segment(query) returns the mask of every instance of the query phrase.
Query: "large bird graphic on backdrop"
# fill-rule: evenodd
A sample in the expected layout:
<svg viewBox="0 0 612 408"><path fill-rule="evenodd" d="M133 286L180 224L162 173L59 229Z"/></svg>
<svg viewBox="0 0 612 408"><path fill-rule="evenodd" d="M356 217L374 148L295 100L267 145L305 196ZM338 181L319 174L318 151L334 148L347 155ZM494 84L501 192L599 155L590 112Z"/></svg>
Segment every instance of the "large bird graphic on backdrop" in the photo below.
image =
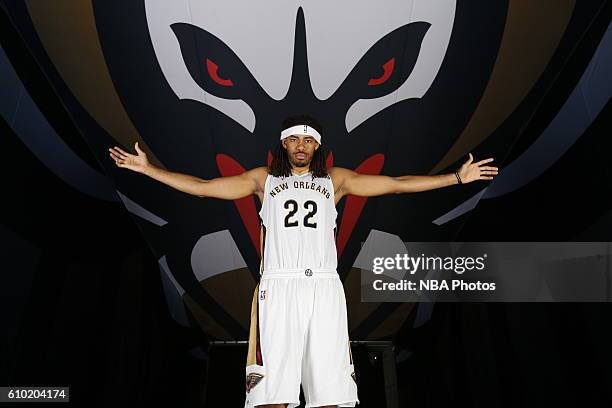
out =
<svg viewBox="0 0 612 408"><path fill-rule="evenodd" d="M136 140L155 165L207 179L236 174L268 163L278 141L281 119L295 113L309 113L323 122L327 163L370 174L432 174L455 171L471 151L475 157L495 157L499 166L506 168L488 188L484 182L423 193L367 198L348 196L339 206L337 243L340 273L346 288L351 335L355 340L391 337L412 313L412 304L360 303L359 295L360 251L373 246L395 252L402 250L402 241L451 241L462 225L455 221L483 198L504 195L534 178L520 170L544 171L532 162L551 164L563 153L557 140L540 128L516 155L516 167L502 162L520 132L527 133L529 121L598 14L603 2L547 1L529 4L519 1L456 2L451 0L300 2L279 1L264 8L252 2L175 1L147 0L143 2L1 2L114 185L158 259L170 302L186 304L207 334L218 339L246 339L252 290L256 283L260 260L258 203L253 196L232 202L189 196L148 178L116 168L106 155L108 146L119 145L130 151ZM566 147L581 134L581 130L564 126L562 110L556 127L567 130ZM603 105L598 99L589 105L594 116ZM575 100L572 87L564 91L569 103ZM174 317L189 325L185 312ZM584 77L595 82L596 74Z"/></svg>

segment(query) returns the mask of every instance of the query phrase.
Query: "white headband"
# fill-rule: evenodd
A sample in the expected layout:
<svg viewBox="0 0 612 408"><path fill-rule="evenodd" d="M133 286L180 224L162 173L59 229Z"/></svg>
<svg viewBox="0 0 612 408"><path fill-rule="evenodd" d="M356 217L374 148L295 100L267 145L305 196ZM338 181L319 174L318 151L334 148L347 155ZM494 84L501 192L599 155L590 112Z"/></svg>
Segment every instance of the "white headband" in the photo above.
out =
<svg viewBox="0 0 612 408"><path fill-rule="evenodd" d="M317 130L307 125L296 125L286 129L281 132L280 141L292 135L297 134L305 134L311 136L321 145L321 136Z"/></svg>

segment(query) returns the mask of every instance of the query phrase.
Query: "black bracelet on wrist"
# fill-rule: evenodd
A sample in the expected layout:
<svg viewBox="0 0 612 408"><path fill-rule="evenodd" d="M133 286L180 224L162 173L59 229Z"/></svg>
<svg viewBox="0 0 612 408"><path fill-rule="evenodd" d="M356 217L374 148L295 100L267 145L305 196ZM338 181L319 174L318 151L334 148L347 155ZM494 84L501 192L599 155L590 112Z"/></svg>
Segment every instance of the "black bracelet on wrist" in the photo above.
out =
<svg viewBox="0 0 612 408"><path fill-rule="evenodd" d="M454 173L457 179L459 184L463 184L463 183L458 173L458 171L454 171L456 172Z"/></svg>

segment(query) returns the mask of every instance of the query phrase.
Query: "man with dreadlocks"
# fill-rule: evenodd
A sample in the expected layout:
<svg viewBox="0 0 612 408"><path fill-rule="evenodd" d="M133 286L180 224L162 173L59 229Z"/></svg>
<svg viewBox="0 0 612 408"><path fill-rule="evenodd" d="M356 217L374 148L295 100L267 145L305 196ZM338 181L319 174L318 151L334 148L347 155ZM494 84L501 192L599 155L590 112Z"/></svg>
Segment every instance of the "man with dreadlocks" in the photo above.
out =
<svg viewBox="0 0 612 408"><path fill-rule="evenodd" d="M359 402L348 332L346 303L343 285L337 272L337 256L335 243L336 205L342 197L350 194L368 197L394 193L419 192L477 180L491 180L497 172L497 167L485 166L492 158L473 163L472 154L456 173L430 176L405 176L365 175L340 167L326 168L321 138L322 126L313 118L305 114L286 118L282 124L279 143L270 166L254 168L239 175L208 180L155 167L148 162L146 154L135 143L136 155L130 154L117 147L108 149L117 166L139 172L183 192L201 197L235 200L254 194L260 199L262 257L260 265L260 281L254 291L251 312L251 325L246 370L246 394L245 407L293 408L299 405L300 383L304 391L307 407L353 407Z"/></svg>

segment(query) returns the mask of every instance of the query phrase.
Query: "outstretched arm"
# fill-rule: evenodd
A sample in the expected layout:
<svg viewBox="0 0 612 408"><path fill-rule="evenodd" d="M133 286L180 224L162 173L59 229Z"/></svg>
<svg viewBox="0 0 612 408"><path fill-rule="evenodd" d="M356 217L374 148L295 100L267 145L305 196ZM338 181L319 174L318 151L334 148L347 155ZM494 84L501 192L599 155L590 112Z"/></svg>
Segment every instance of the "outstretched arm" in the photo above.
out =
<svg viewBox="0 0 612 408"><path fill-rule="evenodd" d="M200 197L207 197L231 200L239 199L256 193L260 187L259 181L266 171L266 167L259 167L245 172L239 175L226 177L220 177L208 180L186 174L166 170L155 166L149 163L145 152L141 150L136 141L135 145L136 155L128 153L117 147L109 148L110 155L118 167L125 168L144 174L177 190Z"/></svg>
<svg viewBox="0 0 612 408"><path fill-rule="evenodd" d="M382 175L369 175L361 174L345 168L332 168L334 180L339 184L339 195L375 196L413 192L420 192L444 187L459 183L459 179L453 173L428 176L408 175L395 177ZM474 164L471 152L468 159L457 172L462 183L467 183L478 180L492 180L493 176L498 174L498 167L483 165L491 162L493 158L484 159Z"/></svg>

